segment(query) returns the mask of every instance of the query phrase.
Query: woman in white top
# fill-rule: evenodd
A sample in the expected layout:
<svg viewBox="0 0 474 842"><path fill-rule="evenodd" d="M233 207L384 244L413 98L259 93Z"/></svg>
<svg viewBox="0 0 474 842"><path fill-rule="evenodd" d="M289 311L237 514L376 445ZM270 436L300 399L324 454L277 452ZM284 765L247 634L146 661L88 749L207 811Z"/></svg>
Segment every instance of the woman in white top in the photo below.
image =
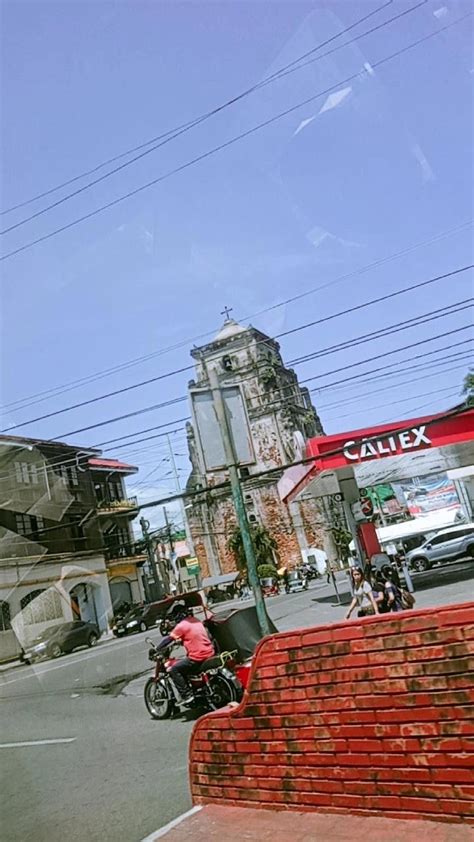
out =
<svg viewBox="0 0 474 842"><path fill-rule="evenodd" d="M358 608L358 617L362 617L380 613L375 600L371 584L365 578L362 569L355 567L352 571L354 590L352 601L346 615L346 619L349 619L354 609Z"/></svg>

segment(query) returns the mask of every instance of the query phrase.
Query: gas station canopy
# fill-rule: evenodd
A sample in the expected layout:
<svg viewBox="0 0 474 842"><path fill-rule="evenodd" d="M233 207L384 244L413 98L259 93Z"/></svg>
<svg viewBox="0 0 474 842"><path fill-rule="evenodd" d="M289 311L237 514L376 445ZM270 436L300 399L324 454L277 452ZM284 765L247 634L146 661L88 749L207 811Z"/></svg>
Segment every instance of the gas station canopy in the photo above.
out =
<svg viewBox="0 0 474 842"><path fill-rule="evenodd" d="M280 498L288 503L298 498L324 496L338 493L341 489L340 483L350 477L354 478L359 488L385 483L398 482L407 478L461 469L474 464L474 409L461 406L440 414L410 419L358 430L309 439L298 461L313 458L312 463L295 465L286 470L279 483Z"/></svg>

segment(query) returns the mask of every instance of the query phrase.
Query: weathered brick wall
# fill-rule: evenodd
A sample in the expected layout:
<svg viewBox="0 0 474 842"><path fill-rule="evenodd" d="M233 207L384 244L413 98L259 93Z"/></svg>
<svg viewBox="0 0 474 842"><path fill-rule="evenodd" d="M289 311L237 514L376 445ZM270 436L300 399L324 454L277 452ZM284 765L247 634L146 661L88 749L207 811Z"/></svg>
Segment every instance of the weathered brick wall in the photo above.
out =
<svg viewBox="0 0 474 842"><path fill-rule="evenodd" d="M293 567L302 563L302 554L288 509L280 500L276 483L251 490L246 492L247 513L256 516L258 522L264 525L277 543L277 553L280 563ZM211 526L222 573L234 572L237 568L234 556L228 548L228 541L234 530L237 522L231 495L218 498L210 507ZM325 544L321 527L321 514L317 503L313 501L306 501L302 511L302 516L306 538L310 547L318 547L322 549ZM199 560L203 577L210 575L206 550L202 538L208 528L203 524L197 506L189 515L190 526L195 545L196 554ZM247 497L251 498L250 504Z"/></svg>
<svg viewBox="0 0 474 842"><path fill-rule="evenodd" d="M202 717L195 726L190 749L190 772L194 802L307 810L312 809L384 814L388 816L474 821L474 603L386 616L275 635L262 641L255 656L250 686L240 707Z"/></svg>

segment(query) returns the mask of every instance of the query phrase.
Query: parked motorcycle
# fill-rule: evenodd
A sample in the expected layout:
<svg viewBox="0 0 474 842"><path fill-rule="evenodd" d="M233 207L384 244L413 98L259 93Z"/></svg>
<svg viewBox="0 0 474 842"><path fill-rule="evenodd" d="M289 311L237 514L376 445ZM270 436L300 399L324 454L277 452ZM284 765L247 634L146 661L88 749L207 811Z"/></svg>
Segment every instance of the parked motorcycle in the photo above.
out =
<svg viewBox="0 0 474 842"><path fill-rule="evenodd" d="M224 652L203 662L201 673L188 679L195 698L191 707L199 707L207 711L213 711L223 707L232 702L238 702L242 698L243 688L239 680L229 668L234 653ZM170 718L179 706L182 700L169 672L178 659L171 657L171 650L177 644L171 644L167 649L158 651L157 646L148 638L149 647L149 659L155 663L154 674L147 681L144 690L144 696L146 707L152 718L160 720Z"/></svg>

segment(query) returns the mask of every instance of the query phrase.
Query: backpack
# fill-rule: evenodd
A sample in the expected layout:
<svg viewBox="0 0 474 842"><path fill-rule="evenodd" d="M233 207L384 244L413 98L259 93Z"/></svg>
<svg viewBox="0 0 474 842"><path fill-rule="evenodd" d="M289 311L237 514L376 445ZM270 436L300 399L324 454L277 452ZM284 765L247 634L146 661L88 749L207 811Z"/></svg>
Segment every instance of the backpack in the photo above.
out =
<svg viewBox="0 0 474 842"><path fill-rule="evenodd" d="M404 609L410 609L414 607L416 600L412 593L405 589L401 589L401 602Z"/></svg>

